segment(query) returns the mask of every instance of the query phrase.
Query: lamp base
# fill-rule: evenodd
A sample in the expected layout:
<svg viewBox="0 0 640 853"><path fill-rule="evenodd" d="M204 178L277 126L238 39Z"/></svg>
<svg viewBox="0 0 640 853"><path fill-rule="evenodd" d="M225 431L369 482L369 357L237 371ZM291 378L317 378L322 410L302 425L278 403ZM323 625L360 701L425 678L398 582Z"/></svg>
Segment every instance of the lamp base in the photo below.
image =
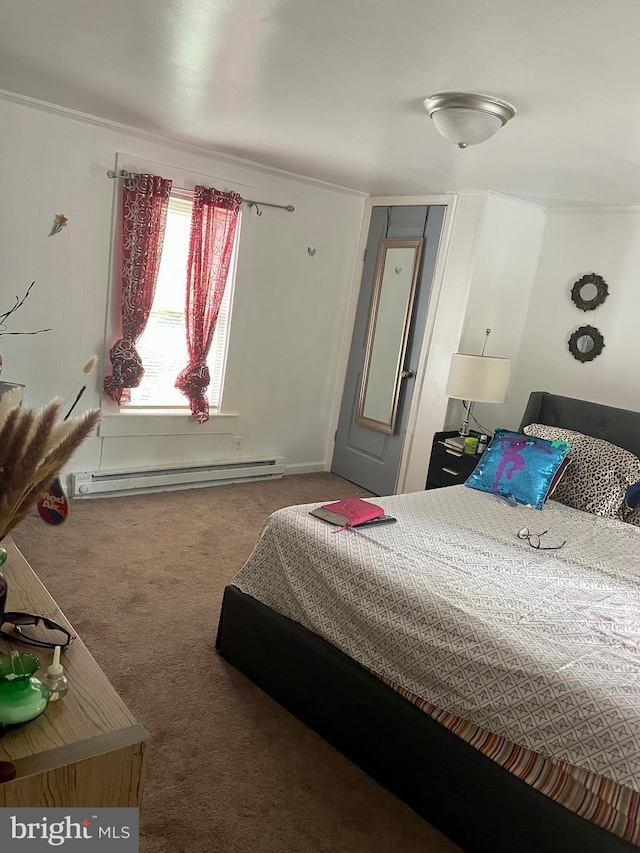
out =
<svg viewBox="0 0 640 853"><path fill-rule="evenodd" d="M462 436L468 436L470 433L469 424L473 405L473 401L463 401L463 406L465 413L463 421L459 430L459 434Z"/></svg>

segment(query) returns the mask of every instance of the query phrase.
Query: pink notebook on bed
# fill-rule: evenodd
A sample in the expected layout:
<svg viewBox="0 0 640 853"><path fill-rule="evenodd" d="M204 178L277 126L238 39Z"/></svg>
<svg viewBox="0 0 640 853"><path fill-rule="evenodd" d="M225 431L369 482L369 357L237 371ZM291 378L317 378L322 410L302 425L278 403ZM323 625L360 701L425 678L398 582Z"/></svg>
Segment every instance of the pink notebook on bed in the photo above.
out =
<svg viewBox="0 0 640 853"><path fill-rule="evenodd" d="M384 508L356 497L352 497L343 500L327 504L310 511L311 514L328 522L342 526L354 526L381 516L385 513Z"/></svg>

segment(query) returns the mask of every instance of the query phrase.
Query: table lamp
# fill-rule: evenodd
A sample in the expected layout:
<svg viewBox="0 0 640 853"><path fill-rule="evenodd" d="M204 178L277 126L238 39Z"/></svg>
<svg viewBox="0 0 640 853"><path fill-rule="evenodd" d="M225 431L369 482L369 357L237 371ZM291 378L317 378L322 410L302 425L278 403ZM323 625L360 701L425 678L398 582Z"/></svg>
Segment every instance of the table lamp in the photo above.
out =
<svg viewBox="0 0 640 853"><path fill-rule="evenodd" d="M503 403L507 401L510 378L511 359L456 353L452 355L446 393L448 397L463 400L465 415L459 431L461 436L469 435L469 422L474 402L491 403Z"/></svg>

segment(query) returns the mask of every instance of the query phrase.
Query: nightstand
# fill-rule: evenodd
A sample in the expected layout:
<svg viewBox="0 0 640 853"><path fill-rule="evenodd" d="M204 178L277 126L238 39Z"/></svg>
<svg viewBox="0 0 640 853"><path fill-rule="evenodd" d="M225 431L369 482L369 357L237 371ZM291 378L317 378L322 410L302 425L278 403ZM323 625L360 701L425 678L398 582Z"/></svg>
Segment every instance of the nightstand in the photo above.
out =
<svg viewBox="0 0 640 853"><path fill-rule="evenodd" d="M470 455L457 452L444 446L444 439L459 434L455 430L435 433L434 437L426 485L425 489L439 488L463 483L473 471L481 457L480 455ZM478 436L476 432L470 432L471 435Z"/></svg>

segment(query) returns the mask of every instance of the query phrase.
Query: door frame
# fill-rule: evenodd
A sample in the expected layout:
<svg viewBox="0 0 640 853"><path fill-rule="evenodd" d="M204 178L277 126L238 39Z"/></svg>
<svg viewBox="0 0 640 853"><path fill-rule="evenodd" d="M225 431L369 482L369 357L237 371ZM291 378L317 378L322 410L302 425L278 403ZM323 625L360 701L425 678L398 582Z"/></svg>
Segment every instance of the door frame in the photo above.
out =
<svg viewBox="0 0 640 853"><path fill-rule="evenodd" d="M396 489L397 493L423 490L425 485L433 435L444 424L449 400L444 393L451 353L457 350L464 314L463 307L459 313L458 321L438 344L446 350L450 338L451 346L447 353L446 368L442 376L442 364L434 364L434 375L427 376L427 364L438 306L445 277L445 270L458 196L457 194L439 194L441 195L368 197L366 202L352 279L333 401L333 411L325 458L331 462L355 320L372 209L379 206L428 206L441 205L446 207L430 294L424 333L415 379L415 386L408 417ZM430 395L428 405L423 404L423 389L428 378Z"/></svg>

